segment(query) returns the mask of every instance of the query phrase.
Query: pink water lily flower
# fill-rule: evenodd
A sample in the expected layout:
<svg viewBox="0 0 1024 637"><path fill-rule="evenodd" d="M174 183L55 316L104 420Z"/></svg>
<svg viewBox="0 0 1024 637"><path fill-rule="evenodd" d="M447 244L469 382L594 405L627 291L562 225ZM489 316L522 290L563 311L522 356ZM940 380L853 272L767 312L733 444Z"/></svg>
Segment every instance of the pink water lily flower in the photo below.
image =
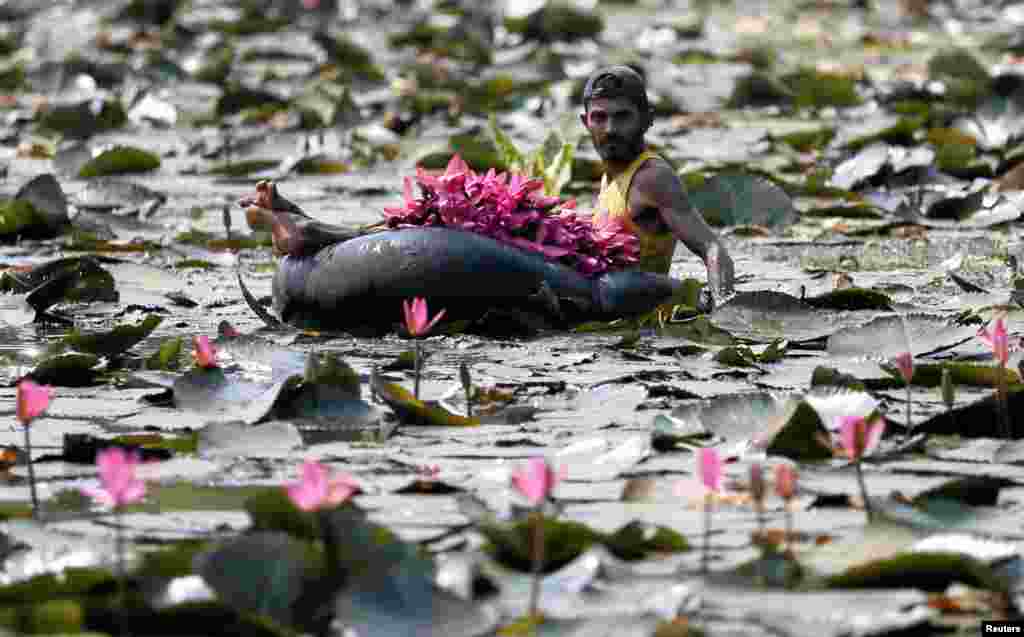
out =
<svg viewBox="0 0 1024 637"><path fill-rule="evenodd" d="M346 474L331 477L326 467L315 461L307 460L302 467L300 481L286 487L288 496L295 506L304 511L314 511L322 509L335 507L343 503L361 490L354 478Z"/></svg>
<svg viewBox="0 0 1024 637"><path fill-rule="evenodd" d="M525 466L512 474L512 485L535 507L549 497L558 483L566 477L566 470L564 466L557 474L544 458L537 457L529 460Z"/></svg>
<svg viewBox="0 0 1024 637"><path fill-rule="evenodd" d="M430 330L444 315L446 310L442 309L433 319L428 320L428 311L426 299L420 297L412 299L411 303L407 300L403 300L403 308L406 327L411 336L415 337L427 334Z"/></svg>
<svg viewBox="0 0 1024 637"><path fill-rule="evenodd" d="M775 474L775 490L777 495L782 498L787 500L794 497L796 490L797 474L795 469L791 465L781 464L776 467Z"/></svg>
<svg viewBox="0 0 1024 637"><path fill-rule="evenodd" d="M984 327L980 328L977 333L977 337L991 349L996 360L998 360L1002 366L1006 366L1009 358L1009 345L1006 327L1003 316L999 316L995 321L991 331Z"/></svg>
<svg viewBox="0 0 1024 637"><path fill-rule="evenodd" d="M876 448L880 441L885 428L885 419L877 416L869 422L864 417L858 416L840 416L839 421L840 435L843 446L849 457L855 461L870 453Z"/></svg>
<svg viewBox="0 0 1024 637"><path fill-rule="evenodd" d="M718 450L714 448L706 447L700 450L698 456L700 477L703 484L709 491L716 492L720 491L722 471L722 461Z"/></svg>
<svg viewBox="0 0 1024 637"><path fill-rule="evenodd" d="M46 410L51 399L54 394L54 387L40 385L29 379L23 379L17 384L16 395L16 414L18 419L23 425L27 425Z"/></svg>
<svg viewBox="0 0 1024 637"><path fill-rule="evenodd" d="M422 192L418 196L413 193L412 180L406 180L403 192L403 206L383 208L386 224L392 228L440 226L469 231L543 255L546 259L574 267L586 276L596 276L612 268L630 266L638 261L639 245L636 235L620 221L594 226L590 216L575 214L576 200L562 201L560 197L543 195L543 181L516 173L498 173L492 169L483 174L476 173L457 155L452 157L443 174L437 176L417 166L415 180Z"/></svg>
<svg viewBox="0 0 1024 637"><path fill-rule="evenodd" d="M137 502L145 496L146 490L145 483L136 477L136 468L140 462L137 455L116 447L112 447L97 453L97 461L100 477L100 487L81 487L81 492L103 505L117 507Z"/></svg>
<svg viewBox="0 0 1024 637"><path fill-rule="evenodd" d="M895 364L901 376L907 385L909 385L913 379L914 373L913 356L908 350L895 357Z"/></svg>
<svg viewBox="0 0 1024 637"><path fill-rule="evenodd" d="M192 355L196 365L199 367L207 369L217 367L217 351L215 347L208 336L203 335L193 337L193 350Z"/></svg>

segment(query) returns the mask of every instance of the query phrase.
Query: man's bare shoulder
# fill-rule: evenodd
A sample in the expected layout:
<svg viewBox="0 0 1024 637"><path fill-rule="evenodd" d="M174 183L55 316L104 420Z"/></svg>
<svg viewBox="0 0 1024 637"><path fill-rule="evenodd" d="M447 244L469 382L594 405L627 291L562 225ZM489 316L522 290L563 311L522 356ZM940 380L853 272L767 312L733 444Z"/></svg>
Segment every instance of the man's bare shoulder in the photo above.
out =
<svg viewBox="0 0 1024 637"><path fill-rule="evenodd" d="M683 193L682 182L672 166L664 158L656 157L645 162L634 175L631 187L631 198L634 193L640 196L647 202L664 204Z"/></svg>

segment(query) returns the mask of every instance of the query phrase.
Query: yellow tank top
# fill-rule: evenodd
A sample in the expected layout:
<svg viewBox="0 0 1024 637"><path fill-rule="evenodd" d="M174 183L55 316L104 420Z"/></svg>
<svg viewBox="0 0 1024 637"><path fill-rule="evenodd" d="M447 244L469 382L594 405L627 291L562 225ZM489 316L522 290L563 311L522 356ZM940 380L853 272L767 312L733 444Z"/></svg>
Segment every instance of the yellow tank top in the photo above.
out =
<svg viewBox="0 0 1024 637"><path fill-rule="evenodd" d="M669 272L676 242L674 235L669 231L656 233L643 230L634 223L628 205L628 194L633 177L637 170L649 159L659 157L654 153L646 149L621 173L609 181L606 173L602 179L601 190L598 196L598 209L606 211L610 216L620 218L629 230L638 237L640 254L636 268L644 271L665 274Z"/></svg>

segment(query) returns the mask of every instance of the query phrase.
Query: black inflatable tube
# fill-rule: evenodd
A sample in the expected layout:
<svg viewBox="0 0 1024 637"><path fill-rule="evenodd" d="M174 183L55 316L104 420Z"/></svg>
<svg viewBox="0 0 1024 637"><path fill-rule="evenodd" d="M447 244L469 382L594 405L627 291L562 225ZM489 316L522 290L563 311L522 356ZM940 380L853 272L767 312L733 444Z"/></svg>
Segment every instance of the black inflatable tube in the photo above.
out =
<svg viewBox="0 0 1024 637"><path fill-rule="evenodd" d="M401 300L416 297L427 298L431 314L444 308L450 318L476 318L491 308L524 307L554 314L574 322L632 315L649 311L672 296L678 283L667 276L632 270L613 272L591 279L566 266L548 261L541 256L477 234L448 228L427 227L398 229L366 235L323 248L311 256L285 256L280 262L273 284L274 307L283 320L296 325L343 328L401 321ZM541 294L545 284L551 294ZM552 305L552 295L560 301Z"/></svg>

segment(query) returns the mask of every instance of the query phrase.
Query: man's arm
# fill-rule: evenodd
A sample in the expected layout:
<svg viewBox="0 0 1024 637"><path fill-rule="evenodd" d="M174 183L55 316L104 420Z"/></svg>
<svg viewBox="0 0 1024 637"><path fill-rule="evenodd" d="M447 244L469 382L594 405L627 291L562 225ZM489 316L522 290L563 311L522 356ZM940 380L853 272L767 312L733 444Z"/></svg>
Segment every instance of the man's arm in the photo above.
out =
<svg viewBox="0 0 1024 637"><path fill-rule="evenodd" d="M656 208L661 218L678 240L703 260L707 269L709 286L719 298L733 294L734 281L734 264L728 252L716 233L711 229L700 214L689 202L679 178L669 165L661 161L651 161L635 174L630 190L630 208L636 210L648 207Z"/></svg>

